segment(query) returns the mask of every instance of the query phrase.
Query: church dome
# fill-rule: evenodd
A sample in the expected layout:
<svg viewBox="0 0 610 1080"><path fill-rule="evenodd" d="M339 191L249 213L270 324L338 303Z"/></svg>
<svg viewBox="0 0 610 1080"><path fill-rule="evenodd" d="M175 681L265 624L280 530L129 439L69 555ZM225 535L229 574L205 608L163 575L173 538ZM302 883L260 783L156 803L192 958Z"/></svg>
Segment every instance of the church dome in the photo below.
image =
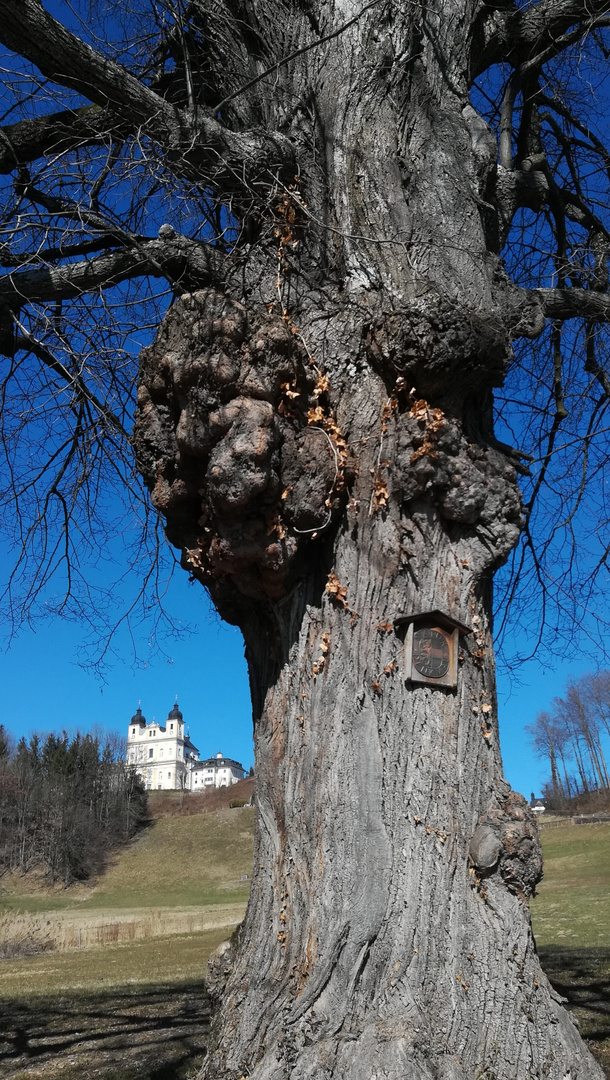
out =
<svg viewBox="0 0 610 1080"><path fill-rule="evenodd" d="M183 715L178 706L177 700L174 706L168 715L168 720L177 720L181 721L183 719Z"/></svg>
<svg viewBox="0 0 610 1080"><path fill-rule="evenodd" d="M130 723L133 724L146 725L146 718L143 716L141 708L138 706L136 713L131 719Z"/></svg>

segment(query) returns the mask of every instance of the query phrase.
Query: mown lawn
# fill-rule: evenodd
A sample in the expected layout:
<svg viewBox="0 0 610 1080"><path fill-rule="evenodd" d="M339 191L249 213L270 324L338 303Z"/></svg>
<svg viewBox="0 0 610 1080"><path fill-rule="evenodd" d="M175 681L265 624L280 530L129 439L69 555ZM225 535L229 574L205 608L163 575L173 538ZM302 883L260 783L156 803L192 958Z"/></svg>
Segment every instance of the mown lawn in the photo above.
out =
<svg viewBox="0 0 610 1080"><path fill-rule="evenodd" d="M543 968L558 992L567 999L579 1020L581 1033L589 1040L592 1049L610 1077L610 824L543 826L541 833L544 857L544 877L539 887L539 894L531 903L534 930Z"/></svg>
<svg viewBox="0 0 610 1080"><path fill-rule="evenodd" d="M16 961L3 961L0 965L0 1075L3 1080L148 1080L179 1080L193 1074L204 1058L209 1012L203 980L209 955L227 935L226 929L81 952L45 954Z"/></svg>

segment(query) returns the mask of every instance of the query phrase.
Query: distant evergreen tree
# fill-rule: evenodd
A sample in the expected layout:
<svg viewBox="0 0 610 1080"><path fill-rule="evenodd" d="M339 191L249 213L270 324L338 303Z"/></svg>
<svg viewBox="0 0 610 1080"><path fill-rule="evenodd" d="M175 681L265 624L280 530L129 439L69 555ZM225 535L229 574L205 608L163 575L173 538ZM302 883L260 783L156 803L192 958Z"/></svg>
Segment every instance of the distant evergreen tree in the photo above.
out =
<svg viewBox="0 0 610 1080"><path fill-rule="evenodd" d="M0 871L19 869L23 873L35 866L42 866L52 882L61 881L66 885L78 880L85 880L102 869L108 852L126 842L147 820L147 796L141 779L121 761L116 759L116 750L109 740L102 747L97 736L77 733L71 740L66 732L48 734L43 742L36 734L28 742L22 737L11 759L10 739L0 726Z"/></svg>
<svg viewBox="0 0 610 1080"><path fill-rule="evenodd" d="M16 799L16 784L14 776L9 772L10 743L8 734L4 726L0 724L0 872L6 864L15 829Z"/></svg>

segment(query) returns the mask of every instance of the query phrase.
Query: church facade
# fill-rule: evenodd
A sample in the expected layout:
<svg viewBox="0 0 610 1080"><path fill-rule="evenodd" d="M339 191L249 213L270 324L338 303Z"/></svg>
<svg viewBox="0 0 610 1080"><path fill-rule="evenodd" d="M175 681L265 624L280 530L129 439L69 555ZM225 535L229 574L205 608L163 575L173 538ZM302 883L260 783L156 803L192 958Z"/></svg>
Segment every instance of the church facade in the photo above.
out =
<svg viewBox="0 0 610 1080"><path fill-rule="evenodd" d="M139 706L130 721L128 730L126 760L141 777L147 790L168 790L203 791L212 787L224 787L235 783L246 775L240 763L219 753L213 758L199 761L199 751L185 731L184 719L176 701L164 725L155 721L148 723Z"/></svg>

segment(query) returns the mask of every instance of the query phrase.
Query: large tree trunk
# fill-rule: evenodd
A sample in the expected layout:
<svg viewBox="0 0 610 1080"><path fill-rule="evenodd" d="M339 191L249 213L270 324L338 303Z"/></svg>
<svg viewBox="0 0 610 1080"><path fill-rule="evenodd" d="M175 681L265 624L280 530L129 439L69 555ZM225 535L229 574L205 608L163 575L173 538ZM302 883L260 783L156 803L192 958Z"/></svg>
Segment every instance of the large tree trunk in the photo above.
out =
<svg viewBox="0 0 610 1080"><path fill-rule="evenodd" d="M142 362L138 443L140 463L187 569L208 587L222 614L244 631L254 706L257 790L256 854L250 902L232 962L205 1073L206 1077L306 1078L593 1078L601 1075L539 968L531 932L527 900L542 872L538 835L527 805L501 778L491 631L491 578L518 538L521 522L514 456L492 438L489 402L509 362L515 305L497 257L498 215L493 213L495 144L468 103L464 57L471 53L476 4L441 0L423 14L411 5L388 20L376 6L325 48L307 52L284 71L278 113L294 91L293 139L301 139L302 174L275 191L276 236L261 236L226 282L178 301ZM456 692L407 682L397 616L438 609L472 628L462 642ZM348 2L335 4L333 27L354 14ZM273 127L274 97L255 102ZM296 43L307 41L306 15L292 27Z"/></svg>

